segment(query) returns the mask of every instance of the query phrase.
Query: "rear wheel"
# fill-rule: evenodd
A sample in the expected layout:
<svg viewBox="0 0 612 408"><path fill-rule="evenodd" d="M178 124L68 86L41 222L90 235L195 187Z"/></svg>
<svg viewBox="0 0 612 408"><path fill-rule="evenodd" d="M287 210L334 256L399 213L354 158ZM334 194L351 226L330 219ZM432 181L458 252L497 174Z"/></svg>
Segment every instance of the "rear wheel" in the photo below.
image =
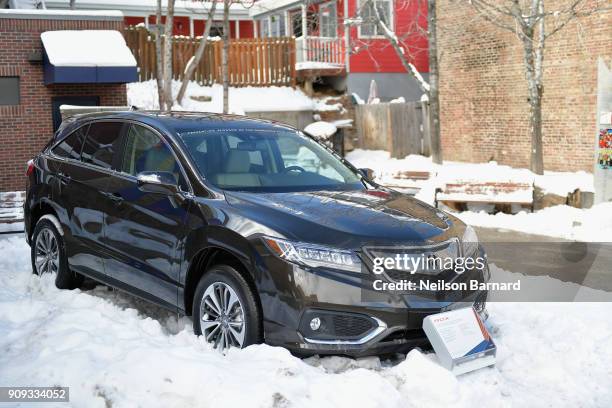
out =
<svg viewBox="0 0 612 408"><path fill-rule="evenodd" d="M31 249L31 255L33 271L36 275L51 274L56 274L55 283L59 289L73 289L79 287L83 281L83 276L73 272L69 269L66 256L63 238L53 223L48 219L41 219L36 226L33 235Z"/></svg>
<svg viewBox="0 0 612 408"><path fill-rule="evenodd" d="M208 270L199 283L194 297L193 312L194 333L202 336L217 349L224 350L232 347L242 348L261 341L261 317L254 294L244 277L234 268L228 265L215 265Z"/></svg>

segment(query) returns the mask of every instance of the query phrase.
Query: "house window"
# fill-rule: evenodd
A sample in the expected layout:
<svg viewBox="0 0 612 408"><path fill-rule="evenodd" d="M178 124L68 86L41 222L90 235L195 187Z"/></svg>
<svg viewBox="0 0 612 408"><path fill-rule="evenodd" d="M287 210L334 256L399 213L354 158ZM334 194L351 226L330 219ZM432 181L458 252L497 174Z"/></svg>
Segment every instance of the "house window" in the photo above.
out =
<svg viewBox="0 0 612 408"><path fill-rule="evenodd" d="M320 26L320 35L323 37L331 37L335 38L337 35L337 7L336 2L331 2L326 4L321 5L319 10Z"/></svg>
<svg viewBox="0 0 612 408"><path fill-rule="evenodd" d="M393 2L390 0L375 0L367 2L364 0L360 0L360 3L362 23L359 27L359 37L369 38L374 37L380 37L384 36L383 30L378 25L376 19L376 15L373 7L375 6L382 21L390 30L394 31L393 16Z"/></svg>
<svg viewBox="0 0 612 408"><path fill-rule="evenodd" d="M266 17L258 21L260 21L260 35L262 38L266 38L270 36L270 32L269 19L270 18Z"/></svg>
<svg viewBox="0 0 612 408"><path fill-rule="evenodd" d="M284 11L283 13L271 15L269 18L270 24L270 36L273 37L286 36L285 18Z"/></svg>
<svg viewBox="0 0 612 408"><path fill-rule="evenodd" d="M8 76L6 77L0 77L0 105L20 105L20 78L17 76Z"/></svg>
<svg viewBox="0 0 612 408"><path fill-rule="evenodd" d="M210 29L209 37L222 37L224 29L223 22L213 22Z"/></svg>

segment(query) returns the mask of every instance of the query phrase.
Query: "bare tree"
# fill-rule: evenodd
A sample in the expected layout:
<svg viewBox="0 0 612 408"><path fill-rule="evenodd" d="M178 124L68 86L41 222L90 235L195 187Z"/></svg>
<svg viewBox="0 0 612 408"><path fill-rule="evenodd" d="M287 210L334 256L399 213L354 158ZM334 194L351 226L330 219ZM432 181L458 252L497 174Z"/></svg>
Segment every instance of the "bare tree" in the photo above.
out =
<svg viewBox="0 0 612 408"><path fill-rule="evenodd" d="M228 113L229 109L229 69L228 65L230 33L229 12L232 0L224 0L223 21L223 33L222 40L223 38L222 59L222 71L223 93L223 113Z"/></svg>
<svg viewBox="0 0 612 408"><path fill-rule="evenodd" d="M216 10L217 2L213 0L207 15L204 31L194 55L188 62L185 67L183 80L176 99L178 104L181 104L185 94L188 85L197 67L202 59L208 40L208 39L213 22L214 14Z"/></svg>
<svg viewBox="0 0 612 408"><path fill-rule="evenodd" d="M531 170L537 174L543 174L544 169L543 156L542 127L542 98L544 90L543 73L543 65L546 43L549 38L560 31L575 19L585 16L604 9L599 0L575 0L555 1L555 4L562 4L553 10L548 10L545 5L545 0L468 0L476 12L486 21L502 29L513 33L521 43L523 50L523 59L528 91L528 101L530 109L529 125L531 140Z"/></svg>
<svg viewBox="0 0 612 408"><path fill-rule="evenodd" d="M156 26L155 35L156 57L156 80L158 93L158 97L159 109L164 111L165 99L164 95L163 76L163 65L162 42L162 9L161 0L157 0L156 7Z"/></svg>
<svg viewBox="0 0 612 408"><path fill-rule="evenodd" d="M427 97L429 104L429 127L431 143L432 160L436 163L441 164L443 160L440 138L440 115L438 91L438 61L435 0L427 0L428 20L428 27L426 32L429 48L429 82L425 80L413 63L405 45L395 32L390 29L375 0L366 0L358 10L358 14L363 23L375 24L394 50L407 73L415 79L421 90ZM403 2L407 4L411 0L397 0L393 3ZM415 0L421 5L426 0ZM414 23L415 27L419 28L418 23ZM417 12L415 19L420 18Z"/></svg>
<svg viewBox="0 0 612 408"><path fill-rule="evenodd" d="M172 86L172 44L173 26L174 8L175 0L168 0L167 5L166 22L165 20L164 31L163 62L163 90L165 106L165 111L170 111L173 105Z"/></svg>

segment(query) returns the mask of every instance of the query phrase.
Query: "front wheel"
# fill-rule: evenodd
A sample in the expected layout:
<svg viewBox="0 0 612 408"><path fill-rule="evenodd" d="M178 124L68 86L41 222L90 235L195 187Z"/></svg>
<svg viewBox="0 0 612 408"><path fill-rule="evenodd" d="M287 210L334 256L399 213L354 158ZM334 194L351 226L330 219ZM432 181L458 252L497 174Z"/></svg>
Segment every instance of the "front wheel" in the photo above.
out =
<svg viewBox="0 0 612 408"><path fill-rule="evenodd" d="M40 220L36 225L32 238L31 251L31 256L33 271L36 275L51 274L56 274L55 285L60 289L73 289L79 287L83 281L83 276L71 271L68 265L63 238L55 226L53 222L46 218Z"/></svg>
<svg viewBox="0 0 612 408"><path fill-rule="evenodd" d="M232 347L243 348L249 345L261 342L261 318L259 309L253 292L244 278L236 269L228 265L215 265L208 270L199 283L194 297L193 312L193 322L195 335L204 335L207 342L211 343L216 349L225 350Z"/></svg>

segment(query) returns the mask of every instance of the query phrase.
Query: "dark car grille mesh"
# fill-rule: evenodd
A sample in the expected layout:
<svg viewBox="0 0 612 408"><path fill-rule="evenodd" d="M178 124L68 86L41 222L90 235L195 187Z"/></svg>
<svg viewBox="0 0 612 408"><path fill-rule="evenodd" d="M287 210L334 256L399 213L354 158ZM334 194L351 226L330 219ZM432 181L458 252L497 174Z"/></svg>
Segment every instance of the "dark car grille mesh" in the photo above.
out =
<svg viewBox="0 0 612 408"><path fill-rule="evenodd" d="M365 334L373 328L374 324L372 320L365 317L346 315L333 315L333 322L336 335L349 337L358 336Z"/></svg>

